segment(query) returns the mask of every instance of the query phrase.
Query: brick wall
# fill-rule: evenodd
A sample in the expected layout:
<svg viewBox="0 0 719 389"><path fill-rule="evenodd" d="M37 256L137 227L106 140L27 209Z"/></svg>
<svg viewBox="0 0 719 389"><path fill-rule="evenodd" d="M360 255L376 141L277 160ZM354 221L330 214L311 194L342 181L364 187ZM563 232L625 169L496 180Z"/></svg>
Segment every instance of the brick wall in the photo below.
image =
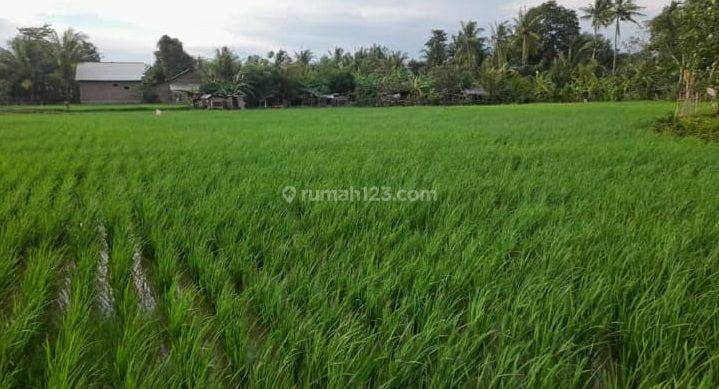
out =
<svg viewBox="0 0 719 389"><path fill-rule="evenodd" d="M82 103L89 104L133 104L141 103L141 98L139 90L140 82L79 82L80 94L80 99Z"/></svg>

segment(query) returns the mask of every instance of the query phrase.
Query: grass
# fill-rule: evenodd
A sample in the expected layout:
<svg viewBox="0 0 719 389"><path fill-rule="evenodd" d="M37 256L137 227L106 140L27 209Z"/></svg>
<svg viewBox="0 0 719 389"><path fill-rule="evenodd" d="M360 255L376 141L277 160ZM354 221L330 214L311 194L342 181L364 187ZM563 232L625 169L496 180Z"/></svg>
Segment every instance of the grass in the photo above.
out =
<svg viewBox="0 0 719 389"><path fill-rule="evenodd" d="M128 104L120 105L98 104L86 104L80 105L76 104L72 104L67 107L60 104L51 104L47 105L0 105L0 114L11 113L76 113L105 112L109 113L116 112L125 112L154 111L158 109L165 111L173 111L188 110L192 108L184 105L142 104Z"/></svg>
<svg viewBox="0 0 719 389"><path fill-rule="evenodd" d="M670 103L603 104L249 111L237 112L171 111L159 118L149 111L95 111L49 115L8 112L0 120L0 387L107 387L329 386L426 387L581 387L718 386L719 377L719 144L657 135L649 129L654 120L674 110ZM285 202L280 193L288 185L303 189L338 189L369 186L437 190L436 202ZM154 304L145 304L147 290L137 287L138 271L146 277ZM100 299L109 299L111 309L103 309ZM110 258L103 270L101 252Z"/></svg>

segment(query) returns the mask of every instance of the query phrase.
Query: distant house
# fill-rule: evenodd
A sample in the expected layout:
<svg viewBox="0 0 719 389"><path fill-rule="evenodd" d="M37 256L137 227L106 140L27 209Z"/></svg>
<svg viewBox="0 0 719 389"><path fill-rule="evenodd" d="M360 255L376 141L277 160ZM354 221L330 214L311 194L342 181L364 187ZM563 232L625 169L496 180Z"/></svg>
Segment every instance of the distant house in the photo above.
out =
<svg viewBox="0 0 719 389"><path fill-rule="evenodd" d="M483 88L479 87L480 88L465 88L461 91L464 98L465 102L470 103L477 103L482 102L487 99L489 95Z"/></svg>
<svg viewBox="0 0 719 389"><path fill-rule="evenodd" d="M81 102L89 104L126 104L141 103L140 87L143 75L147 67L144 63L124 62L88 62L78 64L76 71L76 80L79 86Z"/></svg>
<svg viewBox="0 0 719 389"><path fill-rule="evenodd" d="M407 105L410 97L409 91L398 91L398 92L382 94L379 98L379 105L384 106L388 106Z"/></svg>
<svg viewBox="0 0 719 389"><path fill-rule="evenodd" d="M156 92L160 101L164 103L179 103L192 101L193 97L199 95L202 83L200 75L195 71L188 69L168 79L164 82L156 85Z"/></svg>
<svg viewBox="0 0 719 389"><path fill-rule="evenodd" d="M322 106L344 106L349 104L349 97L337 93L326 95L321 95L319 99L319 104Z"/></svg>

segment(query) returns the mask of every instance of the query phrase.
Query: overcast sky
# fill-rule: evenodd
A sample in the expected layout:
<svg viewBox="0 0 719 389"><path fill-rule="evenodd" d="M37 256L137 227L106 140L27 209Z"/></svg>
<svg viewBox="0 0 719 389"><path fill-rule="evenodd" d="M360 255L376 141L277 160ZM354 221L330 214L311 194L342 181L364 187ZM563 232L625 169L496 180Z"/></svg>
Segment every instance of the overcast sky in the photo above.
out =
<svg viewBox="0 0 719 389"><path fill-rule="evenodd" d="M281 48L291 52L307 48L320 55L337 46L349 49L377 43L405 51L412 57L417 57L432 28L442 28L453 34L462 20L475 20L485 27L494 22L511 19L521 7L540 4L543 0L416 0L412 1L370 0L275 0L253 1L240 0L174 1L154 0L4 0L0 14L0 44L4 44L16 31L16 27L48 23L57 28L71 26L88 34L98 46L105 61L135 61L152 62L152 52L159 37L164 34L179 38L184 43L186 51L193 55L211 56L215 48L225 45L235 49L242 57L251 54L266 54L269 50ZM637 0L638 4L646 7L645 13L649 16L656 15L671 0ZM592 0L557 0L561 4L576 10ZM637 29L626 26L624 37L641 34Z"/></svg>

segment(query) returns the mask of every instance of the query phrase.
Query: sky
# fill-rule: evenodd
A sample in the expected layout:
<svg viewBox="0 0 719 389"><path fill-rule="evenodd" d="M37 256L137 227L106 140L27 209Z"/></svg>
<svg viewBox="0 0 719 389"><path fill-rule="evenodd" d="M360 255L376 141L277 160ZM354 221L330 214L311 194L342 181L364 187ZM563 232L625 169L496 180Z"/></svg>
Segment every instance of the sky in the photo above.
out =
<svg viewBox="0 0 719 389"><path fill-rule="evenodd" d="M491 23L511 19L521 8L541 4L543 0L309 0L212 0L208 1L166 0L5 0L0 17L0 46L15 34L17 27L50 24L59 30L70 26L87 34L99 48L103 61L136 61L152 63L156 41L164 34L179 38L190 55L211 57L217 47L228 46L244 57L250 54L264 55L271 50L284 49L291 53L304 49L310 49L317 55L325 53L335 47L351 49L376 43L407 52L412 58L418 58L431 29L443 28L451 34L457 31L460 21L475 20L488 30ZM649 17L656 15L671 0L636 0L638 4L646 7L644 13ZM557 0L562 5L576 10L593 0ZM638 28L626 24L623 34L625 38L643 34Z"/></svg>

